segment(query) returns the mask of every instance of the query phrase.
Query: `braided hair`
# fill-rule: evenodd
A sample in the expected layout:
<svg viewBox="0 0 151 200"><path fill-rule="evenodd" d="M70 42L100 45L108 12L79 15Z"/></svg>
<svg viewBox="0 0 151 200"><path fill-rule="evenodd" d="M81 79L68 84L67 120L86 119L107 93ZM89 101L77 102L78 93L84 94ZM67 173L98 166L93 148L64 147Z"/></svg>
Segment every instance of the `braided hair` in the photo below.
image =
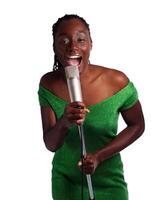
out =
<svg viewBox="0 0 151 200"><path fill-rule="evenodd" d="M65 14L67 15L62 16L64 17L58 18L57 22L53 24L52 28L53 42L53 51L54 49L54 43L56 34L58 30L59 26L62 22L66 20L77 19L81 21L86 27L88 30L90 35L90 30L89 25L85 20L85 19L75 14ZM54 60L53 71L55 71L59 68L63 66L62 65L58 60L55 54L54 56Z"/></svg>

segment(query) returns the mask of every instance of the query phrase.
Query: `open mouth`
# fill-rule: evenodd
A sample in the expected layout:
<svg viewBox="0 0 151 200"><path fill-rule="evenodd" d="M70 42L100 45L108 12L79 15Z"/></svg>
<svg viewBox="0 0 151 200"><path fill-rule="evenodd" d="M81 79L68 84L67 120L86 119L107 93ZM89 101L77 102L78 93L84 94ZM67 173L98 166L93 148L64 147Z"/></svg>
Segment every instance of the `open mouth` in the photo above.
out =
<svg viewBox="0 0 151 200"><path fill-rule="evenodd" d="M72 66L79 66L81 62L82 58L82 57L78 55L73 55L75 56L68 56L66 59L66 61L67 65Z"/></svg>

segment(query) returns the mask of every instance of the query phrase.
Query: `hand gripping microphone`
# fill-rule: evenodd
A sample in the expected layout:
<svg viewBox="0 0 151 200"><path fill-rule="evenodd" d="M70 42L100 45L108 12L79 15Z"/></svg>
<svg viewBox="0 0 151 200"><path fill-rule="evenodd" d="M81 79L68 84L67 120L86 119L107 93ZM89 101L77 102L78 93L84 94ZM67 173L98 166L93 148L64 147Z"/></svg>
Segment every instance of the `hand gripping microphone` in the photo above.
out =
<svg viewBox="0 0 151 200"><path fill-rule="evenodd" d="M79 76L79 71L77 66L66 66L65 69L66 78L68 87L69 94L71 102L79 101L82 102L82 97L80 81ZM81 141L81 146L82 152L81 150L82 157L82 159L85 154L86 156L86 151L84 135L83 127L82 125L78 125L78 129ZM92 186L91 175L89 174L86 175L88 187L89 192L90 200L94 200L94 195Z"/></svg>

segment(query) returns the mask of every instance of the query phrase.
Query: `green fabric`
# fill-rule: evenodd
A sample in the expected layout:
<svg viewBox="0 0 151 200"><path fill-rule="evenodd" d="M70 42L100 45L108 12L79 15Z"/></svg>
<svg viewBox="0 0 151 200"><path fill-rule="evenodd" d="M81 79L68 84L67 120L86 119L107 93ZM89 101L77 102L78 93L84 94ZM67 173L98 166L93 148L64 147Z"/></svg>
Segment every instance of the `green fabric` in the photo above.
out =
<svg viewBox="0 0 151 200"><path fill-rule="evenodd" d="M137 102L138 98L137 92L132 82L129 82L126 86L114 95L104 100L97 104L88 106L90 113L87 114L84 124L84 132L87 152L93 152L103 147L110 142L116 137L118 125L118 121L119 113L123 110L125 110L131 107ZM81 174L77 166L77 164L80 158L80 143L78 131L76 124L69 129L62 147L56 151L53 159L52 180L52 191L54 200L81 200ZM96 200L128 200L128 196L127 185L124 179L123 170L123 166L120 155L119 153L111 158L105 161L97 168L95 172L92 176L92 181ZM53 109L58 119L63 114L64 108L69 103L55 95L50 91L44 87L40 86L38 91L40 104L42 106L49 106ZM89 196L85 176L84 177L84 200L88 200Z"/></svg>

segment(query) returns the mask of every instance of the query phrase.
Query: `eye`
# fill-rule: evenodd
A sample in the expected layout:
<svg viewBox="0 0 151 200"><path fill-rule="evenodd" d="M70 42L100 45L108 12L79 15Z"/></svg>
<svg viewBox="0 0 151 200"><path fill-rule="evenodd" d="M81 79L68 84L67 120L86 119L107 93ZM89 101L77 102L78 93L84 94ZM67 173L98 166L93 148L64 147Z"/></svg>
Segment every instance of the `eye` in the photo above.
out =
<svg viewBox="0 0 151 200"><path fill-rule="evenodd" d="M68 38L64 38L63 41L64 44L68 44L70 42Z"/></svg>
<svg viewBox="0 0 151 200"><path fill-rule="evenodd" d="M85 38L78 38L78 42L81 42L82 43L86 41Z"/></svg>

